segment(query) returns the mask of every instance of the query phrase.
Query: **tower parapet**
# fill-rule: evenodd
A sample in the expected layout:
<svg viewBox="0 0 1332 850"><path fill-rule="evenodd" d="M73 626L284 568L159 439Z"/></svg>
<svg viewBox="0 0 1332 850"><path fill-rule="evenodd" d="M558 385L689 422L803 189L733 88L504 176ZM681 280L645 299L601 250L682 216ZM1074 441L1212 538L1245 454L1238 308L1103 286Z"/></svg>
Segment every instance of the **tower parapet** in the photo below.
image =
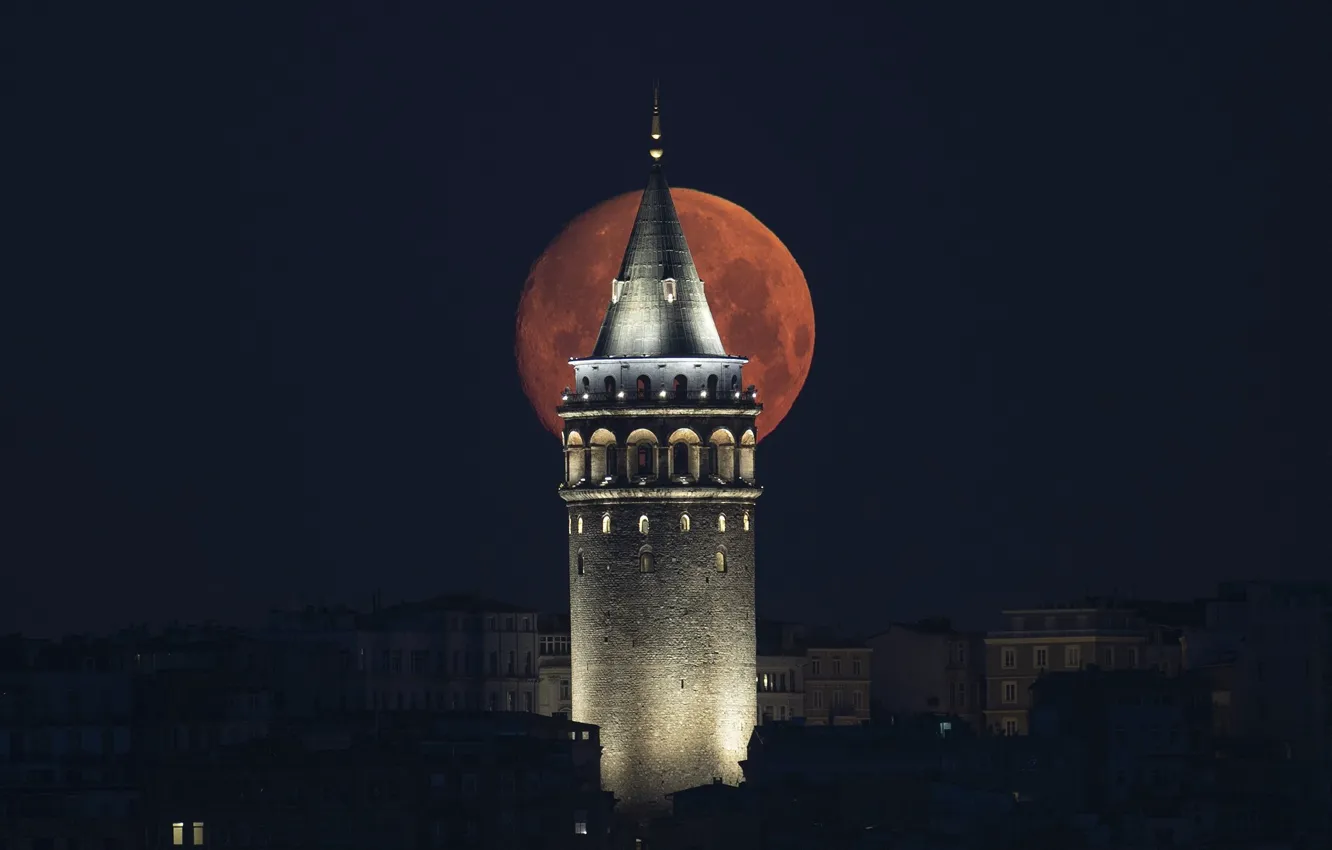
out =
<svg viewBox="0 0 1332 850"><path fill-rule="evenodd" d="M744 358L725 353L663 174L659 110L654 106L651 173L594 350L589 357L571 359L575 381L560 399L565 463L560 493L568 508L573 717L602 727L604 784L619 797L621 810L642 816L666 810L668 793L714 780L738 782L749 736L756 721L755 554L756 502L762 491L756 478L757 390L743 382Z"/></svg>

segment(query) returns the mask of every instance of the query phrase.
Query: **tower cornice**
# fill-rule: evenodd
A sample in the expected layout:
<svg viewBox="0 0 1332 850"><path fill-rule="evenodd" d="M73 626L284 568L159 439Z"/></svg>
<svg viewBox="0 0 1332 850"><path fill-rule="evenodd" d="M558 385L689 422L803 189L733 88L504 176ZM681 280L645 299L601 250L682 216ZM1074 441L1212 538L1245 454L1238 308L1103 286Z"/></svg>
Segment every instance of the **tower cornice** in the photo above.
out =
<svg viewBox="0 0 1332 850"><path fill-rule="evenodd" d="M565 489L560 491L561 498L567 502L592 502L600 504L613 504L619 502L639 502L649 500L726 502L730 503L753 502L763 494L762 487L740 486L721 488L680 486L676 487L634 487Z"/></svg>
<svg viewBox="0 0 1332 850"><path fill-rule="evenodd" d="M753 404L745 407L650 407L646 406L620 407L600 407L575 410L565 406L557 408L557 414L564 420L589 419L608 417L652 417L671 416L694 417L717 416L758 416L762 411L762 405Z"/></svg>

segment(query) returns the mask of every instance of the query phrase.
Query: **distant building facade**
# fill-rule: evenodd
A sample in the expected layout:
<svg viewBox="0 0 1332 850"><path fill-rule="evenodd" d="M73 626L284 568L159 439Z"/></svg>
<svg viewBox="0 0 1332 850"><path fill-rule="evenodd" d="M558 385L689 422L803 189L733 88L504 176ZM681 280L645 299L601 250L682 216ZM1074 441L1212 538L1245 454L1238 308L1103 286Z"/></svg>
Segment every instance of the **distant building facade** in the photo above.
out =
<svg viewBox="0 0 1332 850"><path fill-rule="evenodd" d="M945 618L910 623L895 623L884 631L869 637L865 642L872 651L872 704L876 717L881 721L887 716L907 717L915 714L938 713L956 715L978 730L982 727L986 678L984 634L955 630Z"/></svg>
<svg viewBox="0 0 1332 850"><path fill-rule="evenodd" d="M549 716L570 718L572 705L569 619L567 615L547 615L539 617L539 664L538 713Z"/></svg>

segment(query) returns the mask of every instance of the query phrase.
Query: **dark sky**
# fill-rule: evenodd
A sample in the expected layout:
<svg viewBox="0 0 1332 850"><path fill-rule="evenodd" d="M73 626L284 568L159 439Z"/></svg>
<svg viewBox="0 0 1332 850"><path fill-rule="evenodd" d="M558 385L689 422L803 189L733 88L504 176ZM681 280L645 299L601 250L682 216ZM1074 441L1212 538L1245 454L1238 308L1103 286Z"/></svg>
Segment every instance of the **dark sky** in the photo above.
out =
<svg viewBox="0 0 1332 850"><path fill-rule="evenodd" d="M759 613L870 628L938 612L980 625L1000 606L1089 593L1203 595L1221 578L1326 576L1329 450L1327 405L1329 62L1327 14L1319 3L919 3L871 18L713 12L692 19L663 4L621 4L611 17L573 17L561 3L534 18L522 5L459 13L455 4L316 4L31 4L4 28L11 90L3 105L6 217L0 315L0 631L101 630L132 621L254 620L272 605L390 600L468 589L551 608L568 604L559 444L533 416L513 370L512 319L527 268L568 220L600 200L645 185L644 137L653 75L662 77L672 183L717 193L748 208L784 240L809 278L819 325L812 372L793 413L761 448Z"/></svg>

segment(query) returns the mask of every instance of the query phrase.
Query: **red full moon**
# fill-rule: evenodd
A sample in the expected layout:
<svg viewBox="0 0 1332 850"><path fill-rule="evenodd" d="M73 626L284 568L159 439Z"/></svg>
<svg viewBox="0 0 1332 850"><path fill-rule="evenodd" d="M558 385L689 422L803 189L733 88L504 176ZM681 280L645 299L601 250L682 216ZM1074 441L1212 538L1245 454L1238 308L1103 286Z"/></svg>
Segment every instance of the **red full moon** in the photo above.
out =
<svg viewBox="0 0 1332 850"><path fill-rule="evenodd" d="M744 382L755 385L765 409L759 420L760 437L772 432L788 413L808 375L814 347L815 325L810 291L801 269L783 243L751 213L728 200L696 190L675 188L672 194L687 242L706 287L706 296L727 353L748 357ZM568 358L588 356L593 349L642 194L633 191L607 200L578 216L549 245L534 264L523 289L516 317L515 352L524 392L545 426L559 436L563 424L555 412L562 390L573 378Z"/></svg>

